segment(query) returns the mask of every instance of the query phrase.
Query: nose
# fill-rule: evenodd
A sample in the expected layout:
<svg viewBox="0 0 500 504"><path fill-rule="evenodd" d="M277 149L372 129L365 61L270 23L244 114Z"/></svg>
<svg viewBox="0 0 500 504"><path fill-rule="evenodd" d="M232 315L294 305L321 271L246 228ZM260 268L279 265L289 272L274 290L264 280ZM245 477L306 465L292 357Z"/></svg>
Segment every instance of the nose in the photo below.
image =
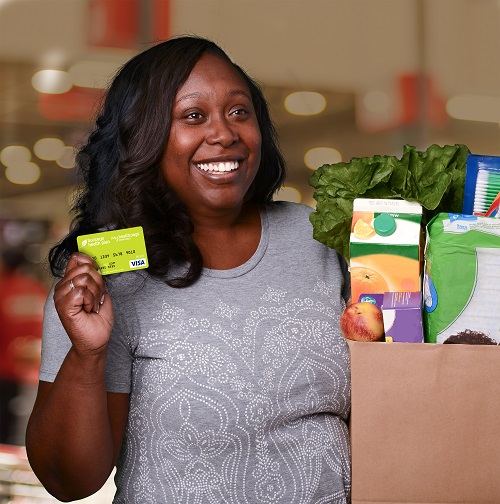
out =
<svg viewBox="0 0 500 504"><path fill-rule="evenodd" d="M212 117L209 124L209 130L207 133L207 143L212 144L219 144L225 147L227 147L231 145L239 139L239 136L235 128L227 117L223 116L219 116L215 117Z"/></svg>

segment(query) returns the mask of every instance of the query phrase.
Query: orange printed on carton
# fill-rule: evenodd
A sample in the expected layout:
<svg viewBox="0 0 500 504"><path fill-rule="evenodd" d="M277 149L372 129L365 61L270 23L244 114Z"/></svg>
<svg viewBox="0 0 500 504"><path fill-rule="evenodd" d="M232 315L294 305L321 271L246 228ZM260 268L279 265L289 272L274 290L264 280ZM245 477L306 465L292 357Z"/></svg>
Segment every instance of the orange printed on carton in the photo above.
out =
<svg viewBox="0 0 500 504"><path fill-rule="evenodd" d="M421 260L420 247L422 208L419 204L403 200L385 199L370 199L358 198L354 200L353 219L350 243L351 302L358 302L362 294L382 294L386 292L412 292L421 290Z"/></svg>

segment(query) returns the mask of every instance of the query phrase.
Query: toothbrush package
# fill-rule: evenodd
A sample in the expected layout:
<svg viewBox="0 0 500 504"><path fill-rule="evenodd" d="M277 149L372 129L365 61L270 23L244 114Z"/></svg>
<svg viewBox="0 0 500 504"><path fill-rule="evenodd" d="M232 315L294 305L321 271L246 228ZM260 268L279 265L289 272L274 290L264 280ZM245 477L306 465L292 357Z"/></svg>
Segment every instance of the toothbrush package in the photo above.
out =
<svg viewBox="0 0 500 504"><path fill-rule="evenodd" d="M485 216L500 218L499 210L500 202L500 156L491 156L468 154L466 164L466 172L462 214Z"/></svg>

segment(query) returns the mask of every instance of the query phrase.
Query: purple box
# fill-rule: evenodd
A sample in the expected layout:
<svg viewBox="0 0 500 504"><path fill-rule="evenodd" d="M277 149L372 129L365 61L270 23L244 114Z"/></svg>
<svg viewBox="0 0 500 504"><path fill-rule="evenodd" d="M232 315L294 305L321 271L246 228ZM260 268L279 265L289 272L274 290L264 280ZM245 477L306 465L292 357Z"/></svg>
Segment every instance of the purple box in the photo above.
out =
<svg viewBox="0 0 500 504"><path fill-rule="evenodd" d="M421 292L386 292L384 295L382 309L386 341L416 343L423 343L422 311L421 313L422 303Z"/></svg>

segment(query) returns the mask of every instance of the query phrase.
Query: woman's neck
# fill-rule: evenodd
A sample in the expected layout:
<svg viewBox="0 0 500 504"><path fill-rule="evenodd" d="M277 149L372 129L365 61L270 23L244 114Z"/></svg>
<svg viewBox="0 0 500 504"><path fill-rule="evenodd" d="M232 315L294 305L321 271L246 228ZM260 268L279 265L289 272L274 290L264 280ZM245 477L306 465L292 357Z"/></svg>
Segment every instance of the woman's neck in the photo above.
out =
<svg viewBox="0 0 500 504"><path fill-rule="evenodd" d="M202 254L204 264L206 268L223 270L237 267L248 261L256 251L260 241L261 233L261 224L259 208L257 204L249 204L242 208L238 215L227 213L211 218L194 219L195 230L193 237Z"/></svg>

